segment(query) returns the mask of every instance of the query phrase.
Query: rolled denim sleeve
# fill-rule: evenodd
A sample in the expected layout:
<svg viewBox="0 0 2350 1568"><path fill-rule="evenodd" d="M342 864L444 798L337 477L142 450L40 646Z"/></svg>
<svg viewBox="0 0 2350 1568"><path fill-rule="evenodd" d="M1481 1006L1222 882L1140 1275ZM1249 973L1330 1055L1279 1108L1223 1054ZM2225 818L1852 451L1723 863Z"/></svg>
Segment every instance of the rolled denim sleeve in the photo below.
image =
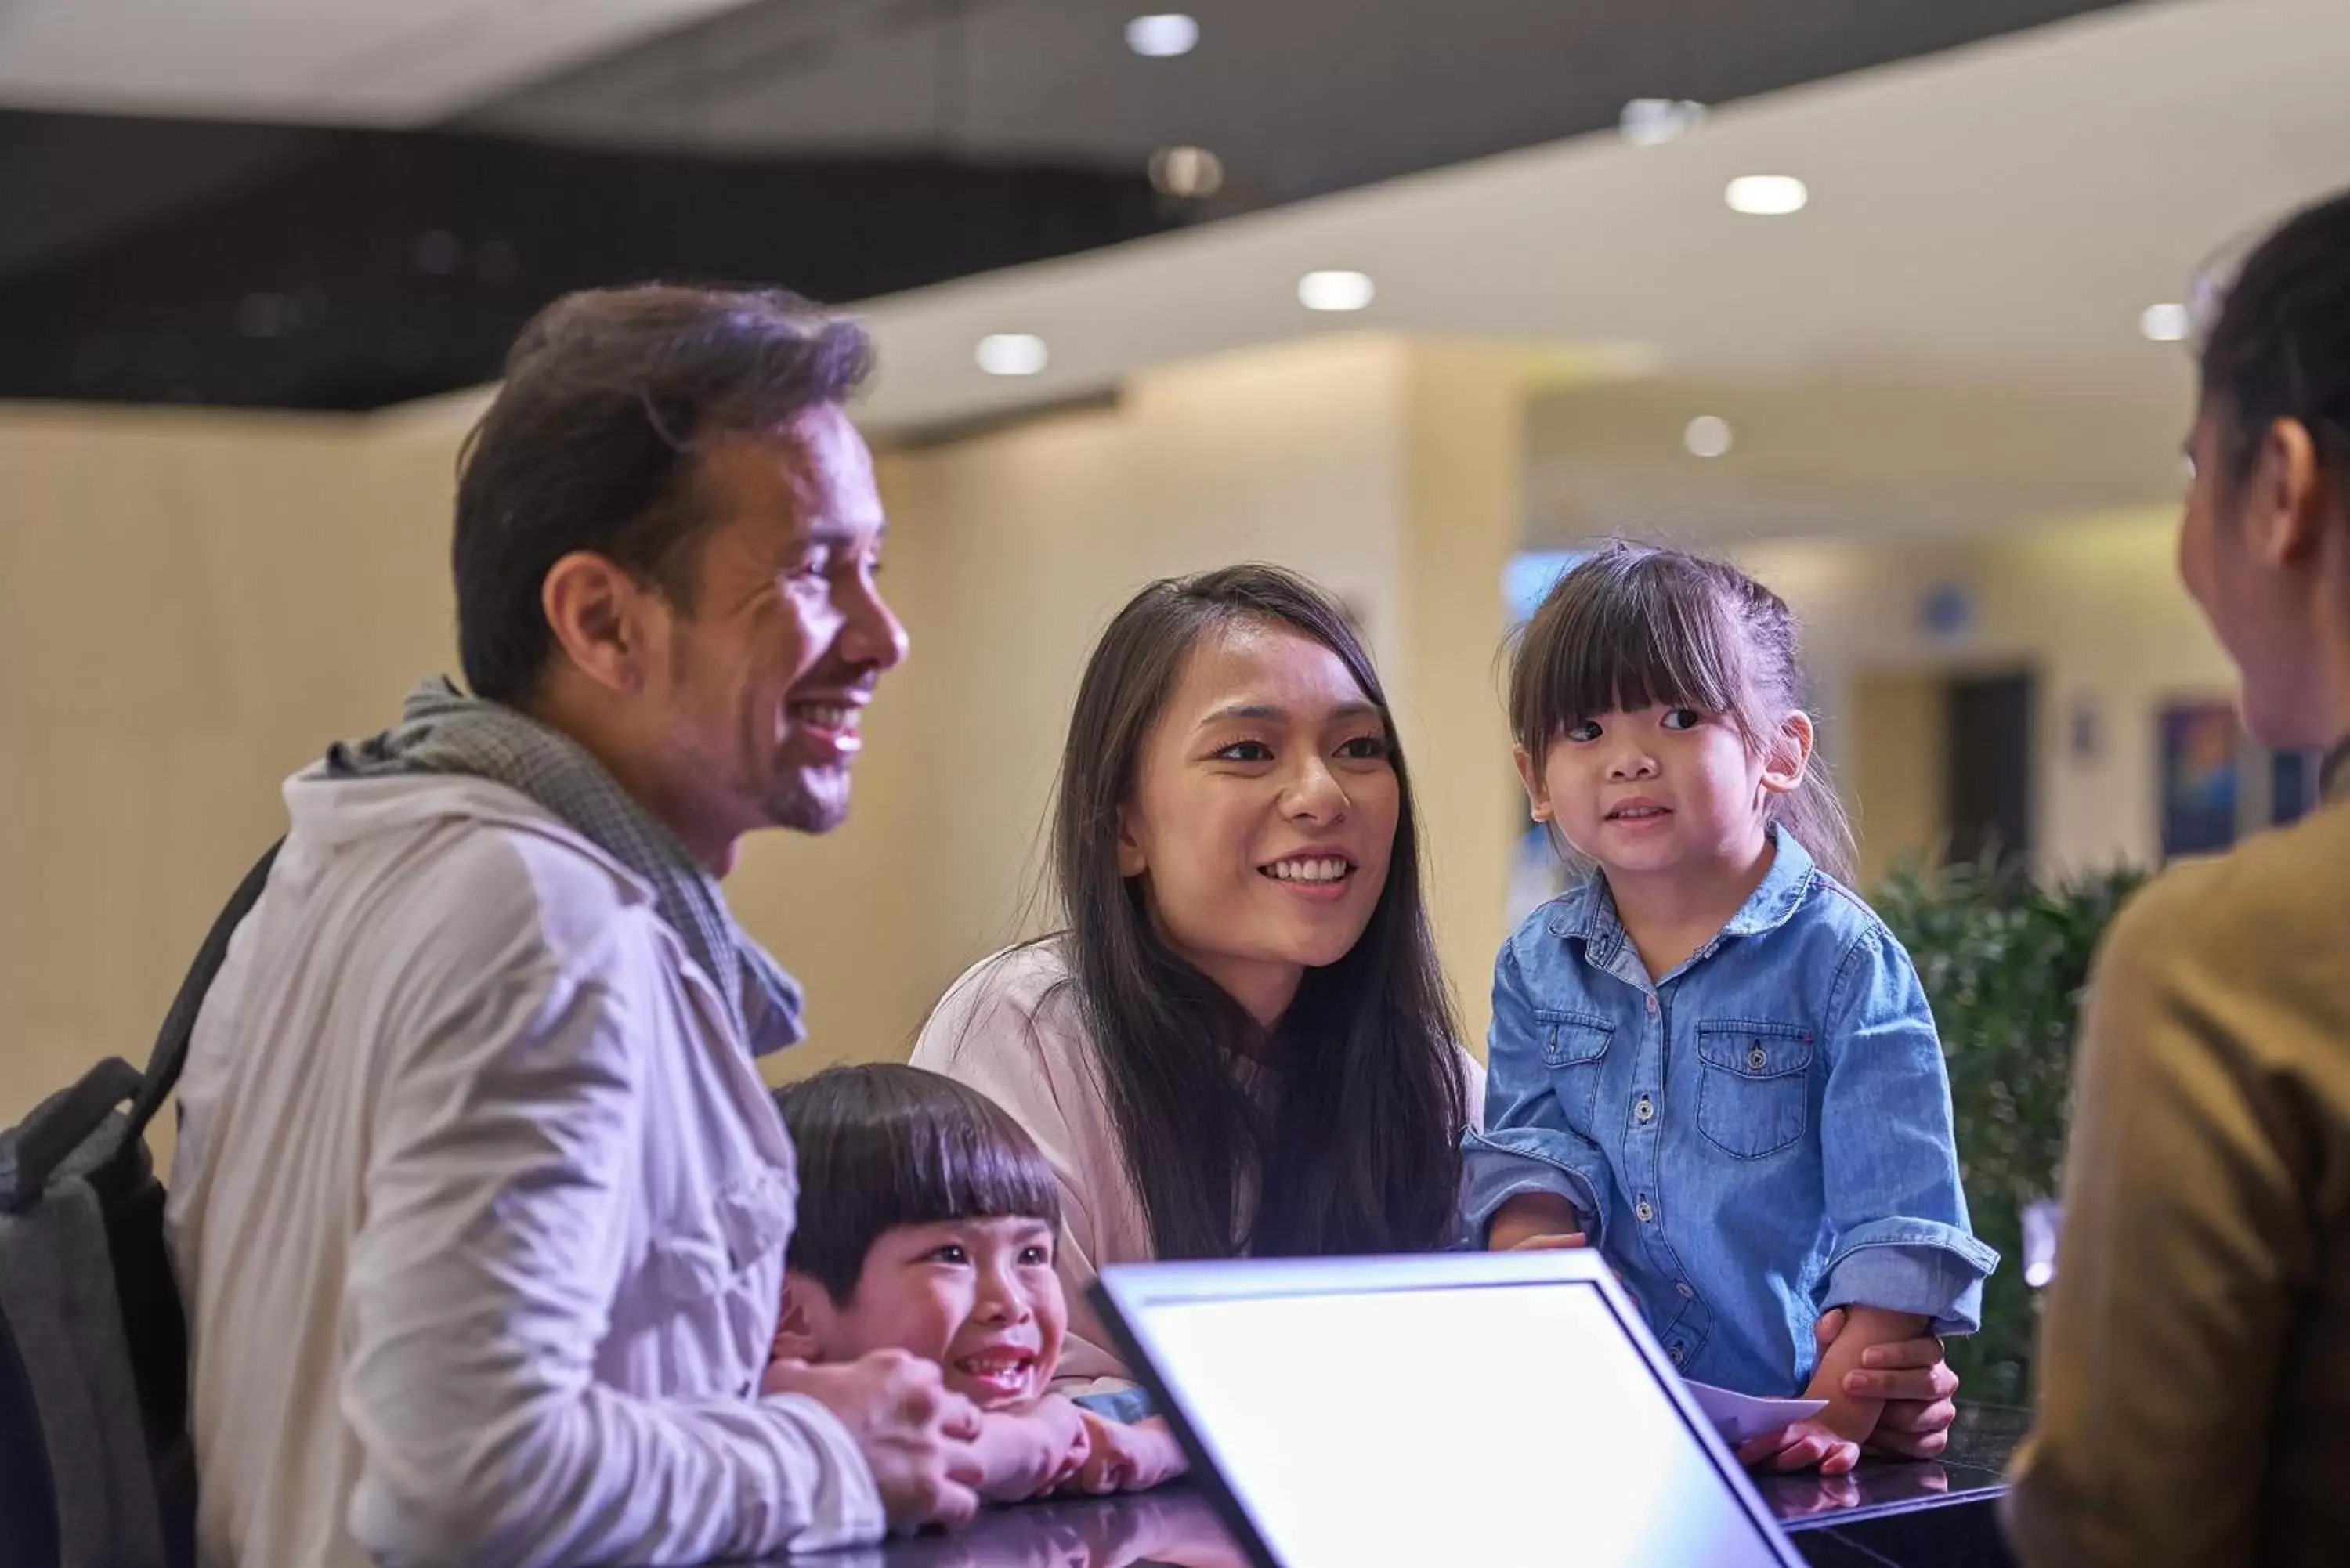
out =
<svg viewBox="0 0 2350 1568"><path fill-rule="evenodd" d="M1881 927L1872 927L1847 954L1833 994L1825 1042L1829 1061L1821 1120L1824 1184L1835 1246L1815 1292L1817 1306L1864 1305L1926 1316L1939 1335L1971 1334L1981 1325L1982 1282L1998 1264L1998 1253L1972 1235L1956 1152L1951 1100L1946 1068L1928 1001L1906 950Z"/></svg>
<svg viewBox="0 0 2350 1568"><path fill-rule="evenodd" d="M1496 1212L1513 1198L1528 1193L1547 1193L1567 1199L1584 1217L1589 1242L1599 1246L1607 1228L1605 1163L1598 1147L1570 1126L1543 1061L1543 1033L1513 944L1504 947L1496 964L1487 1067L1484 1127L1471 1127L1463 1137L1463 1218L1466 1231L1480 1245Z"/></svg>

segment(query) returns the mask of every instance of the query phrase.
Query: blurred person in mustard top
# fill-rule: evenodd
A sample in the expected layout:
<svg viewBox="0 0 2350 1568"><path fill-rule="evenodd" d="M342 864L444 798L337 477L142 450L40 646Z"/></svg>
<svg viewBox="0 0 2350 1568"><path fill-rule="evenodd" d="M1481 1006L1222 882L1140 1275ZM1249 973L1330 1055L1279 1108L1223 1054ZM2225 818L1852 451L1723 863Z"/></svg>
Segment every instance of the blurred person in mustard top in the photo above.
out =
<svg viewBox="0 0 2350 1568"><path fill-rule="evenodd" d="M2350 1562L2350 192L2293 217L2252 251L2220 302L2200 350L2201 397L2187 448L2192 474L2179 543L2179 572L2241 674L2241 714L2255 740L2276 748L2330 746L2323 807L2298 826L2255 838L2225 857L2173 866L2130 903L2106 939L2085 1020L2064 1195L2064 1241L2043 1320L2037 1423L2017 1461L2009 1524L2028 1568Z"/></svg>

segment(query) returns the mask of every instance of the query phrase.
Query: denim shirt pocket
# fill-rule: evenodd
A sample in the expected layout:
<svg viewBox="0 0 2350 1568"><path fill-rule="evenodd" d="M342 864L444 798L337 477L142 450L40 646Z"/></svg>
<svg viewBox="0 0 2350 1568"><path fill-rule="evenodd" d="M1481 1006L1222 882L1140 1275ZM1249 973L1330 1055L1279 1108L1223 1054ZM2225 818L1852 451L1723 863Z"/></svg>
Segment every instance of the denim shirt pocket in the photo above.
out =
<svg viewBox="0 0 2350 1568"><path fill-rule="evenodd" d="M1542 1060L1550 1075L1554 1094L1575 1130L1588 1136L1593 1124L1602 1066L1616 1031L1613 1022L1596 1016L1537 1008L1534 1016L1544 1035Z"/></svg>
<svg viewBox="0 0 2350 1568"><path fill-rule="evenodd" d="M1697 1051L1701 1064L1698 1119L1700 1133L1718 1148L1739 1159L1757 1159L1783 1151L1801 1140L1807 1130L1811 1069L1815 1049L1814 1032L1800 1025L1752 1021L1722 1020L1698 1023Z"/></svg>

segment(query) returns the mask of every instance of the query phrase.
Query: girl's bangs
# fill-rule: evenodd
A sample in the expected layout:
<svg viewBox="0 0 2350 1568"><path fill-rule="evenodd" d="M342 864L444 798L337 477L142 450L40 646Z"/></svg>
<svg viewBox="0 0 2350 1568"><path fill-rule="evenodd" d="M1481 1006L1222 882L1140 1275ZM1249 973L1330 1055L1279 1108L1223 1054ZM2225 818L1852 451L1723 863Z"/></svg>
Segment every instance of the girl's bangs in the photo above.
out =
<svg viewBox="0 0 2350 1568"><path fill-rule="evenodd" d="M1684 576L1637 568L1611 582L1575 583L1591 566L1572 571L1556 596L1527 628L1520 663L1527 677L1518 714L1521 729L1545 741L1592 718L1612 712L1680 706L1709 713L1738 712L1741 695L1729 627L1724 627L1718 599L1705 586Z"/></svg>

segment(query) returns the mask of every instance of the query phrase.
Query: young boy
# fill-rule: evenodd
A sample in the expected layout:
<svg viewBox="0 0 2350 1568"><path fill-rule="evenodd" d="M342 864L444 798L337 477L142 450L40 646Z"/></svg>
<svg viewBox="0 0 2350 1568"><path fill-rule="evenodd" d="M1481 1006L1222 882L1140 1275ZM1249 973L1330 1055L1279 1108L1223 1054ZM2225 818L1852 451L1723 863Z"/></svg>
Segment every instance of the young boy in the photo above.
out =
<svg viewBox="0 0 2350 1568"><path fill-rule="evenodd" d="M836 1068L775 1093L797 1153L801 1188L798 1223L788 1248L783 1310L773 1348L775 1362L848 1361L878 1349L900 1348L938 1364L948 1387L975 1403L984 1418L977 1449L987 1476L978 1490L991 1502L1018 1501L1058 1489L1093 1492L1144 1490L1182 1471L1182 1454L1162 1424L1114 1422L1050 1391L1067 1322L1067 1305L1053 1263L1060 1220L1058 1184L1044 1157L1018 1123L978 1092L928 1071L893 1064Z"/></svg>

